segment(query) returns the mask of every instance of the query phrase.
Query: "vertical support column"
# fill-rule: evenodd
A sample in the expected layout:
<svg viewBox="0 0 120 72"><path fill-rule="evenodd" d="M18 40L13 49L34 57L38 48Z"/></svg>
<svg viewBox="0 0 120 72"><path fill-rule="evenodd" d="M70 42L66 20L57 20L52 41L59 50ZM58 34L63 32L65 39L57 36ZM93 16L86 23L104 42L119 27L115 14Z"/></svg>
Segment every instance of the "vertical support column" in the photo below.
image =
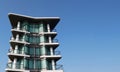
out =
<svg viewBox="0 0 120 72"><path fill-rule="evenodd" d="M20 22L18 22L17 26L17 30L20 30Z"/></svg>
<svg viewBox="0 0 120 72"><path fill-rule="evenodd" d="M47 24L47 29L49 33L50 31L50 26L51 25Z"/></svg>
<svg viewBox="0 0 120 72"><path fill-rule="evenodd" d="M52 60L52 70L55 70L55 62L56 61Z"/></svg>
<svg viewBox="0 0 120 72"><path fill-rule="evenodd" d="M50 47L50 54L53 55L54 53L53 54L53 49L54 48Z"/></svg>
<svg viewBox="0 0 120 72"><path fill-rule="evenodd" d="M52 40L50 35L49 38L49 43L52 43Z"/></svg>
<svg viewBox="0 0 120 72"><path fill-rule="evenodd" d="M19 39L19 34L17 34L16 37L16 41L20 40Z"/></svg>
<svg viewBox="0 0 120 72"><path fill-rule="evenodd" d="M15 45L15 48L14 53L17 54L18 52L18 45Z"/></svg>
<svg viewBox="0 0 120 72"><path fill-rule="evenodd" d="M16 69L17 58L14 58L13 63L13 64L12 68L15 69Z"/></svg>
<svg viewBox="0 0 120 72"><path fill-rule="evenodd" d="M25 41L25 35L24 33L22 40L23 41Z"/></svg>

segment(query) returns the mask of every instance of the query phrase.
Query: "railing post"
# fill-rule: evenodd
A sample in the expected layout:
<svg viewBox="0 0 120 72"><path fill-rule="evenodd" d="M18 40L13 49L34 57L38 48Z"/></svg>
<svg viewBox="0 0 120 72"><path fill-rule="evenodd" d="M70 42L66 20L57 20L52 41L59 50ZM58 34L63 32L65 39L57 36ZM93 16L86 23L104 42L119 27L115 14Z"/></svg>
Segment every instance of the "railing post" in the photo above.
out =
<svg viewBox="0 0 120 72"><path fill-rule="evenodd" d="M18 22L17 26L17 30L20 30L20 22Z"/></svg>
<svg viewBox="0 0 120 72"><path fill-rule="evenodd" d="M55 70L55 62L56 61L52 60L52 70Z"/></svg>
<svg viewBox="0 0 120 72"><path fill-rule="evenodd" d="M14 53L17 54L18 52L18 45L15 45L15 48Z"/></svg>
<svg viewBox="0 0 120 72"><path fill-rule="evenodd" d="M52 43L52 40L50 35L49 38L49 43Z"/></svg>
<svg viewBox="0 0 120 72"><path fill-rule="evenodd" d="M19 39L19 34L17 34L16 37L16 41L20 40Z"/></svg>
<svg viewBox="0 0 120 72"><path fill-rule="evenodd" d="M14 58L13 65L13 67L11 68L16 69L16 66L17 58Z"/></svg>
<svg viewBox="0 0 120 72"><path fill-rule="evenodd" d="M50 54L53 55L53 49L54 48L50 47Z"/></svg>
<svg viewBox="0 0 120 72"><path fill-rule="evenodd" d="M49 33L50 31L50 26L51 25L47 24L47 29Z"/></svg>

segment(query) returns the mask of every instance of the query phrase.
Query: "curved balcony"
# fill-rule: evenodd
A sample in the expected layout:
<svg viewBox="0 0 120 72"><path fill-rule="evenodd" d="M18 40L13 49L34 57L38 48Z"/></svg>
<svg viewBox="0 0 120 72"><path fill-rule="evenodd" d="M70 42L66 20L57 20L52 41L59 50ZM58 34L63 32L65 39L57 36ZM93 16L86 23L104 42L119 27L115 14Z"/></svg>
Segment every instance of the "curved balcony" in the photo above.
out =
<svg viewBox="0 0 120 72"><path fill-rule="evenodd" d="M63 65L56 65L56 70L63 70Z"/></svg>
<svg viewBox="0 0 120 72"><path fill-rule="evenodd" d="M27 44L31 44L26 41L24 41L20 39L19 40L13 39L11 37L10 42L16 43Z"/></svg>
<svg viewBox="0 0 120 72"><path fill-rule="evenodd" d="M45 41L40 43L40 45L46 45L44 46L48 47L46 46L56 48L60 45L59 44L57 39L55 39L51 42Z"/></svg>
<svg viewBox="0 0 120 72"><path fill-rule="evenodd" d="M16 44L19 45L20 45L27 44L25 45L31 44L26 41L20 40L21 39L17 40L11 38L9 42L10 42L11 46L14 48Z"/></svg>
<svg viewBox="0 0 120 72"><path fill-rule="evenodd" d="M22 28L18 29L16 28L12 28L11 31L13 32L24 33L31 33L27 31L27 30Z"/></svg>
<svg viewBox="0 0 120 72"><path fill-rule="evenodd" d="M25 70L25 68L23 66L25 65L21 64L14 64L11 62L12 63L8 63L6 69L5 68L6 72L29 72L29 70Z"/></svg>
<svg viewBox="0 0 120 72"><path fill-rule="evenodd" d="M53 59L56 61L60 59L61 58L63 57L60 55L60 51L56 51L52 54L54 55L50 54L52 52L48 52L45 54L41 54L40 58L44 58L52 60Z"/></svg>
<svg viewBox="0 0 120 72"><path fill-rule="evenodd" d="M63 65L55 65L55 70L54 70L47 68L47 70L41 70L41 72L63 72Z"/></svg>
<svg viewBox="0 0 120 72"><path fill-rule="evenodd" d="M28 54L23 51L21 51L15 50L17 51L13 50L8 50L8 55L11 60L13 60L15 58L19 58L30 57L30 55L26 55Z"/></svg>
<svg viewBox="0 0 120 72"><path fill-rule="evenodd" d="M16 37L16 35L19 34L20 35L29 34L31 33L24 30L22 30L12 29L11 32L12 30L12 34L15 39Z"/></svg>
<svg viewBox="0 0 120 72"><path fill-rule="evenodd" d="M54 31L48 32L41 32L38 34L46 36L51 36L53 40L53 38L57 35L56 29L52 30Z"/></svg>

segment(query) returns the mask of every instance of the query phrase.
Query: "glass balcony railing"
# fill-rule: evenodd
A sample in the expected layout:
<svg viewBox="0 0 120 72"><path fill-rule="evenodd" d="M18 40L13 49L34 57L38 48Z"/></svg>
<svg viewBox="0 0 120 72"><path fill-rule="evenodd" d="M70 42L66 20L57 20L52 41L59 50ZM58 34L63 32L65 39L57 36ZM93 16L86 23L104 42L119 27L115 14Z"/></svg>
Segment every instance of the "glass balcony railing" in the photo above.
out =
<svg viewBox="0 0 120 72"><path fill-rule="evenodd" d="M37 33L41 32L38 27L38 30L37 28L29 29L23 28L19 28L20 31L24 31L33 33ZM13 27L15 28L12 28L12 30L18 30L17 27ZM58 32L56 31L58 30L54 29L50 32ZM48 30L44 30L43 32L48 32Z"/></svg>
<svg viewBox="0 0 120 72"><path fill-rule="evenodd" d="M10 50L9 48L8 53L17 54L26 54L27 56L28 52L27 54L23 49L22 51L16 50Z"/></svg>
<svg viewBox="0 0 120 72"><path fill-rule="evenodd" d="M60 55L60 51L55 51L54 50L53 55ZM48 52L44 55L51 55L51 52Z"/></svg>
<svg viewBox="0 0 120 72"><path fill-rule="evenodd" d="M12 41L23 42L28 42L26 40L22 39L21 38L17 40L12 37L11 36L10 41Z"/></svg>
<svg viewBox="0 0 120 72"><path fill-rule="evenodd" d="M8 69L23 69L24 67L23 66L25 65L21 64L14 64L11 62L12 63L8 63L7 66Z"/></svg>
<svg viewBox="0 0 120 72"><path fill-rule="evenodd" d="M12 63L8 63L7 66L8 69L22 69L35 71L36 70L41 70L43 69L37 66L35 67L37 68L34 68L24 67L24 64L14 64L11 62ZM63 70L63 65L55 65L54 68L55 66L55 70ZM50 67L51 66L47 66L47 70L52 70L52 66Z"/></svg>
<svg viewBox="0 0 120 72"><path fill-rule="evenodd" d="M58 39L54 39L53 41L52 39L52 43L58 43ZM40 43L51 43L48 41L43 41Z"/></svg>
<svg viewBox="0 0 120 72"><path fill-rule="evenodd" d="M51 31L53 32L57 32L57 30L55 29L53 30Z"/></svg>
<svg viewBox="0 0 120 72"><path fill-rule="evenodd" d="M27 30L23 28L19 28L20 31L27 31ZM16 26L15 28L12 28L12 30L15 29L13 30L18 30Z"/></svg>
<svg viewBox="0 0 120 72"><path fill-rule="evenodd" d="M56 70L63 70L63 65L56 65Z"/></svg>

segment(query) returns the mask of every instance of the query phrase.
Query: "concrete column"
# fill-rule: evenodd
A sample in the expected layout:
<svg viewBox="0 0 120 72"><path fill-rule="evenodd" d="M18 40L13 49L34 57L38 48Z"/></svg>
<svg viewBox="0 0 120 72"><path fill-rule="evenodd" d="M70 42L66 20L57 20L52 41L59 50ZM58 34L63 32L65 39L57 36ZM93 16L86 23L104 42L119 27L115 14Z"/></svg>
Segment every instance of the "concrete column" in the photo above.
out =
<svg viewBox="0 0 120 72"><path fill-rule="evenodd" d="M55 70L55 62L56 61L52 60L52 70Z"/></svg>
<svg viewBox="0 0 120 72"><path fill-rule="evenodd" d="M19 34L17 34L16 37L16 41L19 41Z"/></svg>
<svg viewBox="0 0 120 72"><path fill-rule="evenodd" d="M50 35L49 38L49 43L52 43L52 40Z"/></svg>
<svg viewBox="0 0 120 72"><path fill-rule="evenodd" d="M25 41L25 35L23 35L22 41Z"/></svg>
<svg viewBox="0 0 120 72"><path fill-rule="evenodd" d="M14 58L13 63L13 64L12 68L15 69L16 69L17 58Z"/></svg>
<svg viewBox="0 0 120 72"><path fill-rule="evenodd" d="M49 33L50 31L50 26L51 25L47 24L47 29Z"/></svg>
<svg viewBox="0 0 120 72"><path fill-rule="evenodd" d="M14 40L14 37L12 35L11 40Z"/></svg>
<svg viewBox="0 0 120 72"><path fill-rule="evenodd" d="M53 55L54 53L53 54L53 49L54 48L50 47L50 54Z"/></svg>
<svg viewBox="0 0 120 72"><path fill-rule="evenodd" d="M15 45L15 48L14 53L17 54L18 52L17 53L18 49L18 45Z"/></svg>
<svg viewBox="0 0 120 72"><path fill-rule="evenodd" d="M20 30L20 22L18 22L17 26L17 30Z"/></svg>

